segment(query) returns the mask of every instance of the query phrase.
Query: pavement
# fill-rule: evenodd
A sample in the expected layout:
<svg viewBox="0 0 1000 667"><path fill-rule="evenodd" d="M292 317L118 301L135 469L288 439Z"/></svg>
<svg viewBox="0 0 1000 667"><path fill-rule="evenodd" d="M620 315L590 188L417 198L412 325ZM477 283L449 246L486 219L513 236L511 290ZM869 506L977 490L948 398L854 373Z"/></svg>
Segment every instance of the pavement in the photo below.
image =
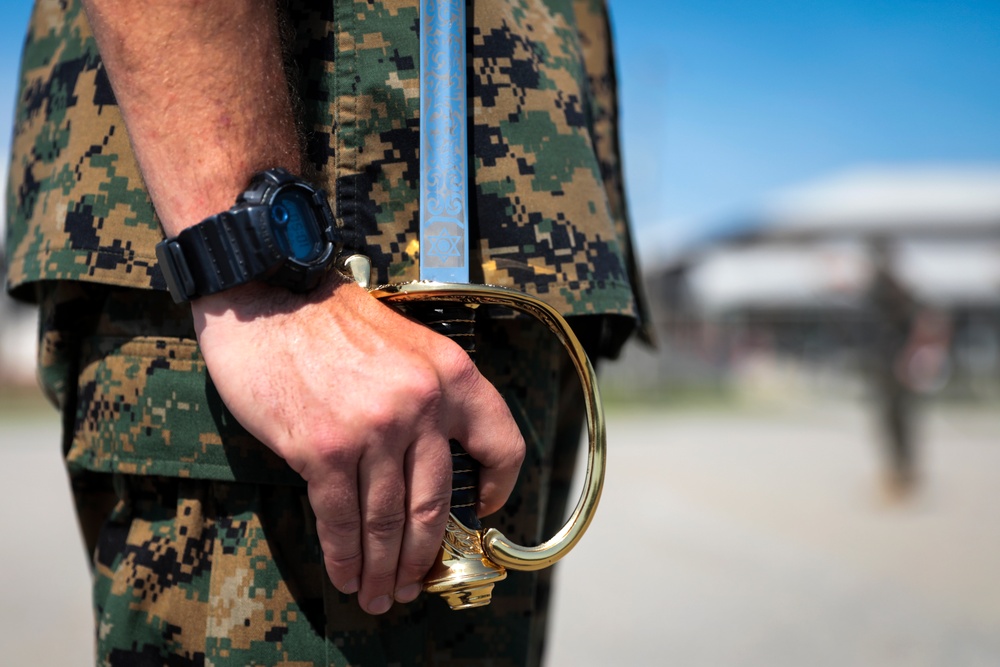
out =
<svg viewBox="0 0 1000 667"><path fill-rule="evenodd" d="M559 565L554 626L549 649L549 667L582 667L602 665L709 667L1000 666L1000 411L937 405L922 417L922 481L913 497L899 498L882 487L872 423L860 402L799 397L779 404L609 412L609 473L598 515L580 545ZM91 625L87 571L58 454L58 428L54 414L0 420L0 520L6 539L0 541L0 638L5 664L71 667L91 664Z"/></svg>
<svg viewBox="0 0 1000 667"><path fill-rule="evenodd" d="M905 499L884 492L871 421L860 404L801 402L746 411L680 411L610 416L609 425L610 458L607 485L597 518L579 548L563 561L550 665L560 666L611 665L709 667L937 666L1000 666L1000 411L934 410L922 420L924 479L914 495Z"/></svg>

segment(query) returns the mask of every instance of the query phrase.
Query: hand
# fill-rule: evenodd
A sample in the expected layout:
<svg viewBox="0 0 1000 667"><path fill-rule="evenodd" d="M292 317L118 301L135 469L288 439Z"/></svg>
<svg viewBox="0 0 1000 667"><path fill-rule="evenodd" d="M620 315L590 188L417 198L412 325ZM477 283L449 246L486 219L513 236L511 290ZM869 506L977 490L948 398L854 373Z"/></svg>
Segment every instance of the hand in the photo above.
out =
<svg viewBox="0 0 1000 667"><path fill-rule="evenodd" d="M329 284L304 297L257 283L195 301L193 307L198 337L209 372L226 405L245 428L284 459L307 481L309 499L317 518L318 534L331 582L344 593L358 592L360 606L373 615L388 611L393 601L410 602L419 595L423 578L437 557L449 511L451 463L448 440L455 437L482 466L479 511L483 515L499 509L512 491L524 453L524 443L504 401L457 344L400 315L337 275Z"/></svg>

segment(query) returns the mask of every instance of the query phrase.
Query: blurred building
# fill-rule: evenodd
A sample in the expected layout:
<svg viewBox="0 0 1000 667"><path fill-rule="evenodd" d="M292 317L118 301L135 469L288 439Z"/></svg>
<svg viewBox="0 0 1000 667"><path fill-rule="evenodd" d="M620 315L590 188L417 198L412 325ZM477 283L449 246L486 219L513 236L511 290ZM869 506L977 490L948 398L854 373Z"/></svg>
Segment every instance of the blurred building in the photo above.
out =
<svg viewBox="0 0 1000 667"><path fill-rule="evenodd" d="M646 278L663 345L655 356L629 350L625 368L609 368L609 382L642 387L722 386L743 366L766 359L796 362L816 379L857 385L865 354L878 326L869 296L877 270L876 245L890 253L894 278L916 303L920 340L912 340L908 374L915 390L976 397L995 396L1000 390L1000 168L961 168L912 168L859 170L782 193L746 217L663 264L648 268Z"/></svg>

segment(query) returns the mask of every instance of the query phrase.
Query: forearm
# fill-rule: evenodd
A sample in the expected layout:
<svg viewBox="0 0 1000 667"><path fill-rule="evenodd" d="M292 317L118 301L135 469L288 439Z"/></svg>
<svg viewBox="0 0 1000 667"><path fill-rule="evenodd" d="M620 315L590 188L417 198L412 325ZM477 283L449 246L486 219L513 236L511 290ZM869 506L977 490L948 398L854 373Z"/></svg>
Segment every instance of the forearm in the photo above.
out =
<svg viewBox="0 0 1000 667"><path fill-rule="evenodd" d="M134 0L83 0L148 190L166 234L173 237L182 229L231 206L254 172L273 166L282 166L297 173L301 168L296 126L284 72L276 9L273 0L138 2Z"/></svg>

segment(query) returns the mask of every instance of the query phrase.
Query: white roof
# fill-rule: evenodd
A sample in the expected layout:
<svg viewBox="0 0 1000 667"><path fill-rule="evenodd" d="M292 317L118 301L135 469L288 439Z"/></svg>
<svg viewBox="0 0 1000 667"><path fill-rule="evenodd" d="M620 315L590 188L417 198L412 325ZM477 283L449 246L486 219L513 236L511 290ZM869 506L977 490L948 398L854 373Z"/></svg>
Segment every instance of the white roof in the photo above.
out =
<svg viewBox="0 0 1000 667"><path fill-rule="evenodd" d="M859 246L782 246L723 247L704 255L688 272L688 284L696 304L709 311L754 307L825 307L852 300L867 279L867 263Z"/></svg>
<svg viewBox="0 0 1000 667"><path fill-rule="evenodd" d="M827 179L779 192L765 201L750 218L753 226L747 233L750 238L808 238L860 235L919 235L1000 234L1000 164L977 166L925 166L882 168L861 168Z"/></svg>
<svg viewBox="0 0 1000 667"><path fill-rule="evenodd" d="M881 236L891 238L896 276L923 303L938 305L1000 305L1000 164L956 167L926 166L857 169L838 176L775 193L750 216L750 227L733 238L742 244L713 244L692 262L687 278L696 303L708 310L755 307L819 308L860 303L872 275L870 239Z"/></svg>
<svg viewBox="0 0 1000 667"><path fill-rule="evenodd" d="M871 256L863 243L842 241L800 245L762 243L754 246L719 247L708 253L692 266L688 274L688 284L696 305L708 311L761 307L817 308L860 304L872 275ZM902 243L895 255L897 277L918 300L929 305L1000 305L1000 242L923 240Z"/></svg>

